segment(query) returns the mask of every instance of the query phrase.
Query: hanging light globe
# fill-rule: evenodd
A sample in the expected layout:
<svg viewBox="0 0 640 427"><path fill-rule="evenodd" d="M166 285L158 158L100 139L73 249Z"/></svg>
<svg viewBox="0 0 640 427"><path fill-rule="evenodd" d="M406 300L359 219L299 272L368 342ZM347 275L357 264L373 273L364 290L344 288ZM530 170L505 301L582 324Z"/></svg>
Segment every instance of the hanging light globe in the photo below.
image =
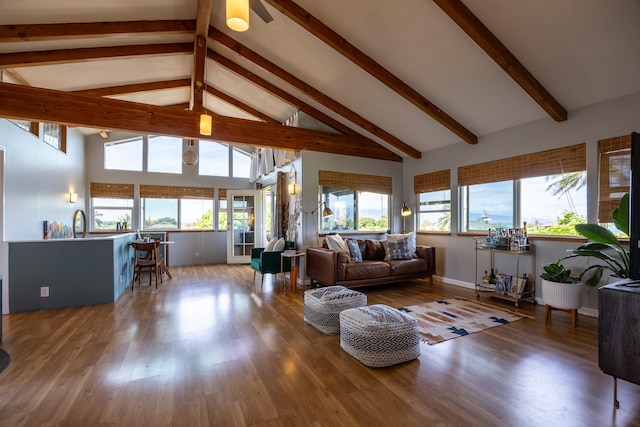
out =
<svg viewBox="0 0 640 427"><path fill-rule="evenodd" d="M198 157L197 153L193 150L193 141L189 139L187 150L183 152L182 160L185 165L193 166L197 164L198 162Z"/></svg>

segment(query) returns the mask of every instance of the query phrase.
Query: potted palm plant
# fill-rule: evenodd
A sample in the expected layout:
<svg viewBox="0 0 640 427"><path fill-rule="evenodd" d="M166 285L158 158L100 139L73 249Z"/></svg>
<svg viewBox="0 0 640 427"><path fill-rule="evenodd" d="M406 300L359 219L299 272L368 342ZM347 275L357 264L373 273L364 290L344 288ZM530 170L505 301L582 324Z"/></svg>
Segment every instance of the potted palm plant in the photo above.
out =
<svg viewBox="0 0 640 427"><path fill-rule="evenodd" d="M571 258L583 256L597 258L602 262L587 267L580 275L581 280L588 272L592 272L584 283L588 286L597 286L601 279L605 270L609 270L614 277L622 279L629 277L629 269L630 257L628 249L622 245L618 238L609 230L597 224L579 224L574 227L580 235L587 238L588 242L575 249L570 250L571 254L564 258ZM621 199L618 208L612 211L612 218L615 225L623 234L629 235L629 194L627 193Z"/></svg>

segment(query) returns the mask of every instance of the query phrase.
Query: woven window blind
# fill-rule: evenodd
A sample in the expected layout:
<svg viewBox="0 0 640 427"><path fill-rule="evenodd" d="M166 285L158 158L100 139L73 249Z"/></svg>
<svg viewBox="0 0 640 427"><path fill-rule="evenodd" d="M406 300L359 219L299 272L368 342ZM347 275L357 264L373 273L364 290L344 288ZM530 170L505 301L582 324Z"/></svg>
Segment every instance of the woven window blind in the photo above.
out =
<svg viewBox="0 0 640 427"><path fill-rule="evenodd" d="M326 171L320 170L318 179L320 186L325 186L358 191L363 192L369 192L390 195L392 194L392 177L372 175L348 173L342 172Z"/></svg>
<svg viewBox="0 0 640 427"><path fill-rule="evenodd" d="M435 172L429 173L414 176L414 190L415 194L425 193L450 189L450 170L443 170Z"/></svg>
<svg viewBox="0 0 640 427"><path fill-rule="evenodd" d="M214 199L214 188L192 187L164 186L147 185L140 185L140 198L159 198L182 199Z"/></svg>
<svg viewBox="0 0 640 427"><path fill-rule="evenodd" d="M598 141L600 158L599 172L600 174L598 212L598 222L603 223L612 222L611 213L617 207L622 196L626 193L630 191L630 185L631 135L627 135Z"/></svg>
<svg viewBox="0 0 640 427"><path fill-rule="evenodd" d="M109 198L132 199L134 198L134 184L120 184L104 183L100 183L90 182L90 194L92 198Z"/></svg>
<svg viewBox="0 0 640 427"><path fill-rule="evenodd" d="M460 186L479 184L559 174L586 170L586 143L571 146L503 159L458 168L458 178Z"/></svg>
<svg viewBox="0 0 640 427"><path fill-rule="evenodd" d="M227 196L227 190L225 189L218 189L218 199L221 200L226 200Z"/></svg>

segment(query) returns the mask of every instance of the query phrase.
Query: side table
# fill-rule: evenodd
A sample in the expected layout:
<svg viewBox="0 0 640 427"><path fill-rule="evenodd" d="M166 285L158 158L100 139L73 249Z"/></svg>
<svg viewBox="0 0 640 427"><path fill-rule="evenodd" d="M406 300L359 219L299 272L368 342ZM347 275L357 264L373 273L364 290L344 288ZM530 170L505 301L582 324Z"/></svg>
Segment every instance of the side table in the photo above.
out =
<svg viewBox="0 0 640 427"><path fill-rule="evenodd" d="M306 256L306 253L301 251L285 251L281 253L281 273L284 281L284 276L285 272L283 271L284 267L284 259L290 257L291 261L290 284L293 290L295 290L297 285L298 273L300 267L299 263L302 262L301 259Z"/></svg>

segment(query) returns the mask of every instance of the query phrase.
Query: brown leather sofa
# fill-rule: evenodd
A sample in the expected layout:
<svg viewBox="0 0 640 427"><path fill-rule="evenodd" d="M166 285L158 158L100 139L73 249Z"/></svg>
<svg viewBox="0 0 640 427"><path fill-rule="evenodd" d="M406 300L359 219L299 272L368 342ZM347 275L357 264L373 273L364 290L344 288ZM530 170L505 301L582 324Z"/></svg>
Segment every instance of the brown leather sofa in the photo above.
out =
<svg viewBox="0 0 640 427"><path fill-rule="evenodd" d="M311 247L306 249L306 273L311 281L312 286L316 281L326 286L339 285L351 288L355 287L386 283L398 282L410 279L422 278L429 278L429 284L432 285L432 277L435 273L435 247L416 245L416 257L411 259L385 260L385 254L384 247L379 240L357 240L362 254L363 261L358 263L348 262L348 256L343 252L329 249L325 247Z"/></svg>

